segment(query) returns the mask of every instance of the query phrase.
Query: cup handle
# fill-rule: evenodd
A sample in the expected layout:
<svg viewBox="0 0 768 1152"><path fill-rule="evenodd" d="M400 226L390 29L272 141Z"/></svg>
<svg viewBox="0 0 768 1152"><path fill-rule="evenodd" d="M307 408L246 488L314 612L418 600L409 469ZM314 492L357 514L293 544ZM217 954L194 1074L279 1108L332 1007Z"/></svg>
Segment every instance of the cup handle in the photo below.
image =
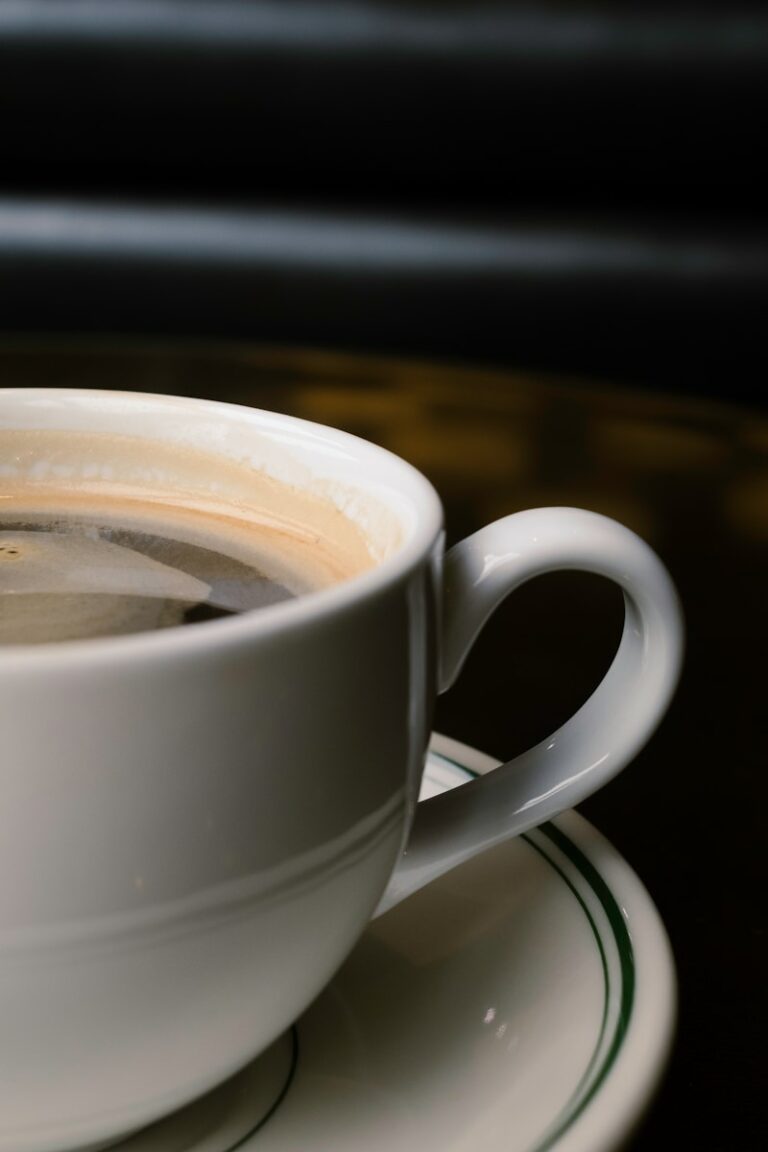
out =
<svg viewBox="0 0 768 1152"><path fill-rule="evenodd" d="M580 509L555 507L523 511L491 524L453 547L445 556L442 641L439 670L439 691L445 691L454 682L478 633L500 602L513 590L535 576L555 570L580 569L613 579L624 591L625 621L619 648L606 675L586 703L550 737L485 776L419 804L407 846L375 914L381 914L430 881L478 853L543 822L586 798L618 773L645 744L667 708L679 677L683 647L683 619L674 585L656 554L635 533L607 517Z"/></svg>

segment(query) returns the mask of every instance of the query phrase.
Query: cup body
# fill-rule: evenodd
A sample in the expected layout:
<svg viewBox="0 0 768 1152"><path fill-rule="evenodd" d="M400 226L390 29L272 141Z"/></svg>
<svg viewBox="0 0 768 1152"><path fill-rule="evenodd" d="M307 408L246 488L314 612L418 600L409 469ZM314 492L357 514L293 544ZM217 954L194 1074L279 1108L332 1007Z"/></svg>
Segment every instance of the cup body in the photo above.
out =
<svg viewBox="0 0 768 1152"><path fill-rule="evenodd" d="M435 638L442 551L441 507L430 485L404 462L353 437L289 418L210 402L114 393L29 390L0 392L0 429L53 429L141 438L147 476L160 445L173 440L336 501L369 535L380 560L370 571L326 590L234 618L140 635L0 650L0 720L3 800L0 816L0 1152L59 1152L107 1143L182 1105L226 1077L268 1045L318 993L353 946L382 894L406 836L418 792L435 690ZM93 461L82 459L82 476L93 475ZM0 475L13 474L16 463L5 460ZM140 474L111 477L140 485Z"/></svg>

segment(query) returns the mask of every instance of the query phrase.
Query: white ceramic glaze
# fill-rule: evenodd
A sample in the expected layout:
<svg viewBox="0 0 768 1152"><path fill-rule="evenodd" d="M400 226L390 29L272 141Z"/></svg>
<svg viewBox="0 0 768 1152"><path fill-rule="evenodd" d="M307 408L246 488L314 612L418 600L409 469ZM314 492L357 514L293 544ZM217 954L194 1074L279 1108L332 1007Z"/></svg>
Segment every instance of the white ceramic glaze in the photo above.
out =
<svg viewBox="0 0 768 1152"><path fill-rule="evenodd" d="M265 1055L208 1097L129 1140L118 1152L293 1152L298 1148L324 1152L401 1152L405 1148L433 1152L607 1152L622 1148L650 1100L665 1065L675 1019L675 978L667 937L653 904L635 874L603 837L576 813L567 813L545 826L486 853L435 882L370 927L336 977L296 1025ZM437 736L427 763L421 796L435 796L496 765L488 756Z"/></svg>
<svg viewBox="0 0 768 1152"><path fill-rule="evenodd" d="M670 700L679 677L683 645L682 619L675 589L659 558L635 533L605 516L574 508L543 508L516 513L484 528L452 548L445 559L443 627L440 661L440 691L451 687L480 629L501 601L513 590L542 572L570 569L589 571L614 580L624 592L625 622L619 648L608 672L591 697L566 724L531 749L458 794L451 792L421 808L411 832L407 851L378 909L382 912L425 883L475 854L480 846L489 847L538 824L576 804L616 775L644 745Z"/></svg>
<svg viewBox="0 0 768 1152"><path fill-rule="evenodd" d="M217 403L131 394L55 390L0 393L0 428L55 428L140 436L150 473L158 441L204 449L266 473L331 499L363 526L380 563L349 582L253 613L188 628L113 638L0 650L0 725L3 753L3 800L0 819L0 1152L64 1152L105 1143L179 1107L229 1076L267 1046L312 1000L345 958L378 904L403 848L416 804L438 671L436 606L442 599L442 527L439 501L427 481L400 459L343 433L277 415ZM628 600L626 637L605 687L554 741L564 754L535 750L523 763L524 793L505 773L467 789L460 808L436 800L421 807L412 845L397 871L387 904L502 835L509 835L601 785L645 740L667 704L679 665L679 619L668 577L645 545L615 524L570 510L541 511L503 521L450 554L446 600L445 680L497 599L523 579L561 565L587 567L620 580ZM18 466L12 458L0 461L0 475ZM547 535L547 548L538 548L536 525Z"/></svg>

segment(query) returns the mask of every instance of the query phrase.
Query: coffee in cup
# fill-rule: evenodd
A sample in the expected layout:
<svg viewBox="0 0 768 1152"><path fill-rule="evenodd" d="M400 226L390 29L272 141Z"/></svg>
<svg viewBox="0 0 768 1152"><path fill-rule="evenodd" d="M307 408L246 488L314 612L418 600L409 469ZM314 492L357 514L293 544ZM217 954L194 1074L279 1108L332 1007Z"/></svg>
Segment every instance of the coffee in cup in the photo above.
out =
<svg viewBox="0 0 768 1152"><path fill-rule="evenodd" d="M0 1152L73 1152L107 1146L213 1088L269 1046L319 993L351 950L369 919L468 857L581 801L619 772L646 742L672 697L682 657L681 615L672 582L653 551L628 529L599 515L571 507L522 510L483 528L445 553L441 505L431 484L404 460L343 432L272 413L208 401L116 392L0 389L0 514L5 552L0 555L0 720L3 796L0 812ZM507 765L444 795L417 804L436 692L449 689L478 633L505 595L540 573L564 568L591 570L615 581L625 593L625 627L617 655L595 694L558 732ZM183 627L185 613L223 613Z"/></svg>
<svg viewBox="0 0 768 1152"><path fill-rule="evenodd" d="M157 481L137 483L134 490L99 476L36 477L32 468L24 475L0 482L0 644L32 644L126 634L193 624L263 608L346 580L372 566L373 559L362 532L328 503L307 497L276 482L259 485L249 501L205 500L204 506ZM46 437L45 453L60 461L85 448L64 433ZM100 446L94 437L86 452L107 458L110 450L140 456L143 445L113 438ZM40 460L41 437L15 433L12 453ZM152 458L152 472L162 473L164 453L161 447ZM213 469L217 463L198 454L198 467Z"/></svg>

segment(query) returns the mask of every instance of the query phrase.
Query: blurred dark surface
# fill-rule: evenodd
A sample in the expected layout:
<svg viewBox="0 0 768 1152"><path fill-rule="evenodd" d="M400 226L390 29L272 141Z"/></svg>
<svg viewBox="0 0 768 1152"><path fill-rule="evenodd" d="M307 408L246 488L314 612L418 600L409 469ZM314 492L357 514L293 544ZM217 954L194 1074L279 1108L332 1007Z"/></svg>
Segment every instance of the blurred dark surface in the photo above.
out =
<svg viewBox="0 0 768 1152"><path fill-rule="evenodd" d="M128 191L162 187L182 196L193 187L208 193L296 198L308 194L413 203L420 183L427 202L520 202L614 206L617 200L666 211L672 202L686 217L723 199L743 212L748 205L762 212L760 189L753 186L757 117L768 58L768 16L764 7L744 3L527 0L214 0L29 0L0 5L0 98L4 112L4 179L27 191L31 182Z"/></svg>
<svg viewBox="0 0 768 1152"><path fill-rule="evenodd" d="M311 210L201 208L26 200L0 202L0 314L4 330L80 331L255 339L318 346L414 352L447 358L523 365L551 371L578 370L664 388L750 400L764 397L768 342L763 333L768 286L768 239L731 232L577 220L544 221L372 215Z"/></svg>
<svg viewBox="0 0 768 1152"><path fill-rule="evenodd" d="M0 325L3 330L189 335L404 353L589 375L664 390L763 402L766 361L763 315L768 276L767 187L762 170L768 64L768 12L744 3L671 3L432 0L29 0L0 4Z"/></svg>
<svg viewBox="0 0 768 1152"><path fill-rule="evenodd" d="M108 387L212 397L279 410L344 428L383 445L408 459L433 481L445 502L449 544L509 511L545 504L581 505L617 517L646 538L667 563L678 586L687 618L688 642L683 679L668 716L636 762L581 809L632 863L656 901L671 937L681 983L679 1033L668 1075L654 1110L632 1146L639 1152L653 1152L684 1128L686 1147L754 1152L764 1147L765 918L761 898L765 887L766 729L764 654L768 640L768 419L740 408L509 372L451 370L430 363L230 346L9 345L0 345L0 377L5 385ZM618 642L622 618L621 594L609 583L584 574L557 573L530 583L510 597L481 636L456 687L438 700L436 728L505 760L543 738L584 701L605 671Z"/></svg>

